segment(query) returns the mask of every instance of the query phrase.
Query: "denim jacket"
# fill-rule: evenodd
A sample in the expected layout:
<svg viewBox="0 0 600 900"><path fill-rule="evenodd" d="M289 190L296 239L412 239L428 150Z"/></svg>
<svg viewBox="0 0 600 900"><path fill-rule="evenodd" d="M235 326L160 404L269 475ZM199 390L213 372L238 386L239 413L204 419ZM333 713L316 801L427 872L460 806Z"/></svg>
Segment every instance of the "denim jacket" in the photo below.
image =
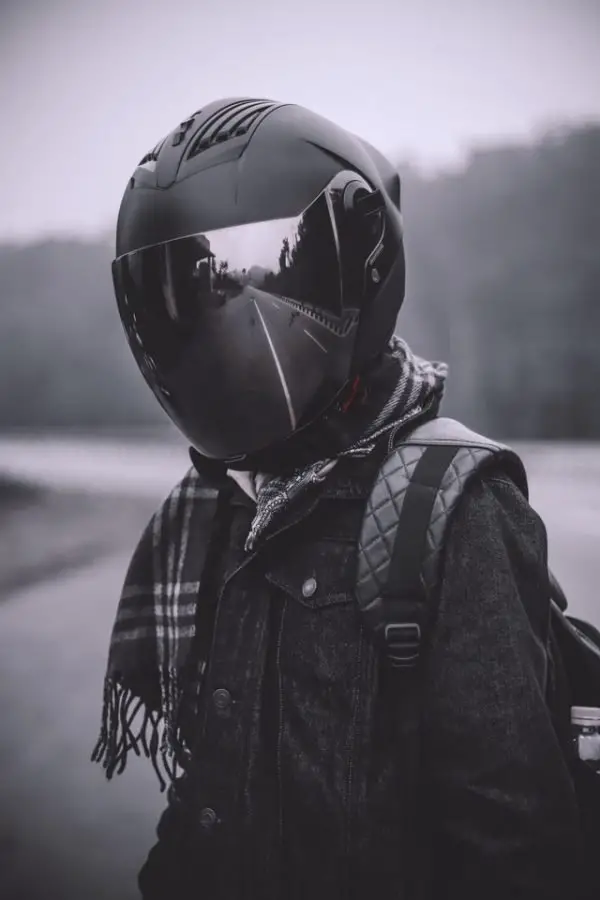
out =
<svg viewBox="0 0 600 900"><path fill-rule="evenodd" d="M374 474L371 460L340 461L318 499L307 502L281 524L278 534L248 555L243 549L255 506L237 486L233 490L227 528L215 569L215 608L209 660L193 730L196 749L188 770L169 792L169 804L158 825L158 838L138 879L145 900L393 900L469 900L554 900L577 897L576 874L580 852L578 813L573 787L545 700L549 614L545 527L512 483L498 471L472 482L455 513L446 549L437 617L417 672L390 671L361 619L354 595L358 534Z"/></svg>

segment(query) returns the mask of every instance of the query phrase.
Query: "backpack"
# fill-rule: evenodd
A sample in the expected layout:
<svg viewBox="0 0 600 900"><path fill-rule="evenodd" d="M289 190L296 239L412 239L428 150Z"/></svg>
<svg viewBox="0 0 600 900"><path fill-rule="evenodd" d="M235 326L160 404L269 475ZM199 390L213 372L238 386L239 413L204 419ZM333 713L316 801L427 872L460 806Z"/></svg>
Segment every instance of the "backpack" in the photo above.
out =
<svg viewBox="0 0 600 900"><path fill-rule="evenodd" d="M444 545L454 510L470 480L490 466L507 474L528 500L527 476L522 461L513 450L472 431L453 419L435 418L418 427L393 448L380 467L367 502L359 537L356 598L366 626L374 633L391 668L400 671L417 667L427 630L434 616ZM600 776L578 758L571 740L570 706L600 706L600 633L591 623L567 614L567 600L556 578L549 572L551 611L547 699L556 730L569 765L578 798L589 859L595 861L600 851Z"/></svg>

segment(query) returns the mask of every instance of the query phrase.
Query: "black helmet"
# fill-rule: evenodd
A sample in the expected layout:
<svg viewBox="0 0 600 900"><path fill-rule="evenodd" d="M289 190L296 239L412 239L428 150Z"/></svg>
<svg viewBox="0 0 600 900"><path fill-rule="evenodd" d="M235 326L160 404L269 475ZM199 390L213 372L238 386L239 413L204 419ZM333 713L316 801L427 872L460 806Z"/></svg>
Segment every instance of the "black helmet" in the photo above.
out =
<svg viewBox="0 0 600 900"><path fill-rule="evenodd" d="M405 280L399 176L390 163L366 142L301 106L241 98L213 102L184 121L141 160L126 189L119 212L113 278L120 315L136 362L165 411L201 455L240 468L259 454L290 443L338 401L351 382L384 350L392 334L403 297Z"/></svg>

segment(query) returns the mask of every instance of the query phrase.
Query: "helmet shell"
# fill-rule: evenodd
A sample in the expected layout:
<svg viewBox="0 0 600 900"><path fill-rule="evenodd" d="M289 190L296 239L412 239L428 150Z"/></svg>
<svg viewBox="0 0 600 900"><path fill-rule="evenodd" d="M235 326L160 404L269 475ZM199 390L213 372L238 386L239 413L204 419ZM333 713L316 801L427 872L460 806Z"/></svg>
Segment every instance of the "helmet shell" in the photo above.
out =
<svg viewBox="0 0 600 900"><path fill-rule="evenodd" d="M323 373L314 372L315 358L298 347L301 329L277 329L267 336L270 348L280 361L270 383L265 362L257 385L245 389L249 371L238 374L240 431L235 441L231 436L221 447L213 428L210 446L202 441L202 425L190 397L203 393L203 383L194 384L194 357L182 358L178 373L172 351L169 378L162 377L156 366L143 364L139 346L143 340L125 321L131 304L118 303L132 351L148 383L167 412L200 453L222 459L236 458L288 439L314 421L337 398L348 382L382 352L391 336L404 295L405 277L399 175L386 158L366 141L302 106L252 98L230 98L212 102L180 124L140 161L125 190L117 220L116 251L117 261L144 249L161 247L193 235L300 216L340 173L356 173L378 197L384 212L388 239L393 245L393 259L376 291L360 305L356 329L327 352L338 357L323 362ZM279 413L280 425L271 433L264 429L264 440L250 422L268 422L287 359L293 359L287 389L301 397L299 414L291 424ZM232 377L229 358L226 401L235 416L236 379ZM261 332L256 329L236 338L238 348ZM310 365L312 399L301 387ZM213 359L212 392L218 384L219 360ZM247 358L256 362L261 352L268 356L266 347ZM241 434L252 432L252 439L246 443ZM206 380L207 366L203 366L201 379Z"/></svg>

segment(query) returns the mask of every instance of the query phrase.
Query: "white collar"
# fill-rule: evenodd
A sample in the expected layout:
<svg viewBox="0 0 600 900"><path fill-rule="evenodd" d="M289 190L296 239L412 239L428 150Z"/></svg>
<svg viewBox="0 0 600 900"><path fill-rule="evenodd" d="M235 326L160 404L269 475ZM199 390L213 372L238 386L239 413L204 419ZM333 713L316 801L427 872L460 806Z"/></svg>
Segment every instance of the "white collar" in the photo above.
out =
<svg viewBox="0 0 600 900"><path fill-rule="evenodd" d="M228 469L227 473L250 498L256 503L258 493L266 481L270 480L272 476L265 473L256 473L248 471L240 471Z"/></svg>

